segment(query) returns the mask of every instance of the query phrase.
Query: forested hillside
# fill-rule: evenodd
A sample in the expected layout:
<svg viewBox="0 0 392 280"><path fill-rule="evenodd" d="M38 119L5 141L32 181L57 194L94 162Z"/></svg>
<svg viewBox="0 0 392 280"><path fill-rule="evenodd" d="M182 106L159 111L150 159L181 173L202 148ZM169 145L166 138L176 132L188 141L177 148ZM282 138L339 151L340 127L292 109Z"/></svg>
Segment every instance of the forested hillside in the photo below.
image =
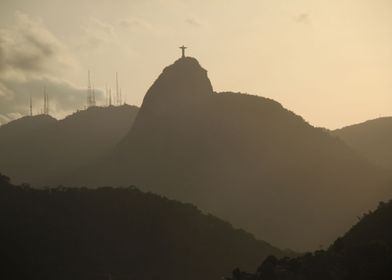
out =
<svg viewBox="0 0 392 280"><path fill-rule="evenodd" d="M282 256L283 252L265 242L256 240L252 235L241 230L235 229L228 223L210 215L204 214L194 206L170 200L160 196L142 192L132 187L119 189L107 187L93 190L66 188L54 188L39 190L24 186L15 186L10 183L8 178L0 175L0 279L46 279L50 280L63 279L83 280L90 279L196 279L216 280L228 274L236 263L248 268L253 267L268 255L273 254Z"/></svg>
<svg viewBox="0 0 392 280"><path fill-rule="evenodd" d="M361 220L354 226L342 237L337 239L328 250L320 250L313 253L309 253L301 257L293 258L277 258L273 256L268 257L259 267L256 273L251 274L234 269L232 278L238 280L315 280L368 280L372 279L383 280L388 280L392 278L392 201L386 203L382 202L375 211L369 212L361 217L357 217Z"/></svg>

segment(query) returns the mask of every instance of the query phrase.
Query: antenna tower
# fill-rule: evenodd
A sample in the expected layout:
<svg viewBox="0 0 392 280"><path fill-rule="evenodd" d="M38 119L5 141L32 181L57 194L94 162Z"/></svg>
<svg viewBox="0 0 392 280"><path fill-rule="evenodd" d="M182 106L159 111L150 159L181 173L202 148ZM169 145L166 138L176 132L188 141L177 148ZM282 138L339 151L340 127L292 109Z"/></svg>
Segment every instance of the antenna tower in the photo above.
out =
<svg viewBox="0 0 392 280"><path fill-rule="evenodd" d="M91 102L92 106L96 106L95 93L94 85L93 84L92 89Z"/></svg>
<svg viewBox="0 0 392 280"><path fill-rule="evenodd" d="M109 88L109 106L112 106L112 99L111 88Z"/></svg>
<svg viewBox="0 0 392 280"><path fill-rule="evenodd" d="M105 88L105 98L106 106L109 106L109 100L108 87L106 83Z"/></svg>
<svg viewBox="0 0 392 280"><path fill-rule="evenodd" d="M33 109L32 99L32 95L30 92L30 116L33 116L33 111L32 113Z"/></svg>
<svg viewBox="0 0 392 280"><path fill-rule="evenodd" d="M87 108L91 107L96 106L95 95L94 87L92 87L90 74L90 70L88 70L88 80L87 97Z"/></svg>
<svg viewBox="0 0 392 280"><path fill-rule="evenodd" d="M46 87L44 87L44 94L43 92L44 103L43 114L48 115L49 115L49 97L47 92L46 91Z"/></svg>
<svg viewBox="0 0 392 280"><path fill-rule="evenodd" d="M121 92L121 90L119 90L118 74L118 73L117 71L116 74L116 98L115 102L117 105L121 105L122 101Z"/></svg>

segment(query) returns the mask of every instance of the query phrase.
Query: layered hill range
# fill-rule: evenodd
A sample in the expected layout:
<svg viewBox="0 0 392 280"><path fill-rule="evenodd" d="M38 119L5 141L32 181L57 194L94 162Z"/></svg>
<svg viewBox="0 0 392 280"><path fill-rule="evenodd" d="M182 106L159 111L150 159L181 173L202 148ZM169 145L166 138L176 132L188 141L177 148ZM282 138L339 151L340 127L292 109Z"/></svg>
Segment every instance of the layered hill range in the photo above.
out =
<svg viewBox="0 0 392 280"><path fill-rule="evenodd" d="M391 222L392 216L392 200L386 203L381 202L375 211L370 211L361 217L360 221L355 225L343 236L339 238L326 250L318 250L313 253L308 253L300 257L278 259L272 256L268 257L258 268L256 274L251 274L235 269L233 272L233 279L238 280L263 280L267 279L282 280L312 280L316 279L331 280L366 280L370 279L385 280L392 279L392 226Z"/></svg>
<svg viewBox="0 0 392 280"><path fill-rule="evenodd" d="M386 184L389 173L371 162L340 135L346 142L326 130L314 127L273 100L245 94L227 92L215 93L206 72L195 58L185 57L168 66L149 89L138 113L138 108L129 106L101 108L91 108L59 121L46 116L27 117L0 127L0 171L11 176L16 183L27 182L35 186L59 184L95 186L110 185L124 186L135 185L143 190L152 191L178 200L194 203L202 209L228 220L237 227L241 227L276 245L301 250L315 249L328 244L351 226L360 214L374 207L378 201L390 198L392 193L391 187Z"/></svg>
<svg viewBox="0 0 392 280"><path fill-rule="evenodd" d="M185 57L166 67L148 91L132 128L119 144L113 154L92 167L88 167L72 175L66 183L80 185L135 185L142 189L162 194L175 199L192 203L249 231L261 238L279 246L300 250L312 249L327 245L350 227L360 214L375 206L378 201L391 196L391 187L386 184L389 174L370 163L342 141L324 129L314 127L273 100L250 95L230 92L215 93L206 72L195 58Z"/></svg>
<svg viewBox="0 0 392 280"><path fill-rule="evenodd" d="M37 186L46 185L53 181L59 183L72 171L86 165L90 164L108 153L112 152L116 144L124 137L131 127L138 111L137 107L126 105L116 107L112 106L104 108L93 107L76 113L62 120L57 120L47 115L40 115L22 118L0 127L0 170L11 176L15 183L27 183Z"/></svg>
<svg viewBox="0 0 392 280"><path fill-rule="evenodd" d="M331 132L342 139L351 147L363 155L374 164L387 169L392 170L392 151L391 147L392 139L392 117L384 117L372 120L349 126Z"/></svg>
<svg viewBox="0 0 392 280"><path fill-rule="evenodd" d="M41 190L11 185L7 179L0 174L0 259L2 266L0 273L0 279L50 279L54 280L61 279L95 279L160 279L164 280L189 279L215 280L229 274L233 267L239 265L245 269L252 269L268 255L272 254L282 257L285 253L265 242L256 240L251 234L233 228L230 224L210 215L203 214L194 206L170 200L157 195L143 193L133 188L103 188L91 190L86 189L58 188Z"/></svg>

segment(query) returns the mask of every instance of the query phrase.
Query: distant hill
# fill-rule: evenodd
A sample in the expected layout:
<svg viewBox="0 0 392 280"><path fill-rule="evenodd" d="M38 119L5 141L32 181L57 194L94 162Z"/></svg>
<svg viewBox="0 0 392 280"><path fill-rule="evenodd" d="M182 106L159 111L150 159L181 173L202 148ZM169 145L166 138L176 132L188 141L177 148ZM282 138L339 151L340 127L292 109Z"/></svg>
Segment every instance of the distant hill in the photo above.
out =
<svg viewBox="0 0 392 280"><path fill-rule="evenodd" d="M214 280L230 273L232 267L237 264L247 268L252 268L269 254L284 255L282 251L262 241L258 241L251 235L241 230L235 229L229 224L213 216L204 214L194 206L174 201L155 195L141 192L134 188L117 189L108 187L93 190L83 189L57 188L38 190L23 186L13 186L6 177L0 174L0 265L0 279L49 279L53 280L62 279L84 280L95 279L156 279L169 280L196 279Z"/></svg>
<svg viewBox="0 0 392 280"><path fill-rule="evenodd" d="M57 122L57 120L50 116L46 115L31 116L33 117L28 116L12 121L4 125L0 126L0 145L5 145L8 141L12 141L12 138L21 137L27 137L28 133L30 133L36 130Z"/></svg>
<svg viewBox="0 0 392 280"><path fill-rule="evenodd" d="M392 201L385 203L380 203L379 207L374 212L370 212L361 217L360 221L354 226L342 237L336 240L332 246L326 251L317 251L314 253L295 258L286 258L280 259L270 256L260 265L256 273L252 274L242 272L238 269L233 271L233 279L238 280L266 280L270 279L279 280L311 280L315 279L334 280L367 280L371 279L384 280L392 279Z"/></svg>
<svg viewBox="0 0 392 280"><path fill-rule="evenodd" d="M69 178L80 185L99 185L112 184L125 186L129 184L182 201L190 202L255 234L260 238L286 248L298 250L309 250L330 244L340 232L344 232L355 221L357 214L372 207L379 201L390 195L392 190L384 184L388 175L362 158L341 140L322 129L313 127L300 117L282 107L279 103L266 98L231 92L215 93L206 72L195 58L186 57L165 68L162 73L147 92L139 113L131 130L118 146L114 154L106 158L93 168L87 168Z"/></svg>
<svg viewBox="0 0 392 280"><path fill-rule="evenodd" d="M391 146L392 140L392 117L384 117L349 126L331 132L342 139L351 147L363 155L373 163L388 169L392 170L392 150Z"/></svg>
<svg viewBox="0 0 392 280"><path fill-rule="evenodd" d="M137 107L126 105L115 107L93 107L73 114L62 120L57 121L50 117L44 115L24 118L9 123L0 127L0 170L8 174L18 183L27 182L34 185L42 185L49 184L53 181L60 182L61 178L75 169L95 161L99 158L113 150L115 146L124 136L131 127L138 111Z"/></svg>

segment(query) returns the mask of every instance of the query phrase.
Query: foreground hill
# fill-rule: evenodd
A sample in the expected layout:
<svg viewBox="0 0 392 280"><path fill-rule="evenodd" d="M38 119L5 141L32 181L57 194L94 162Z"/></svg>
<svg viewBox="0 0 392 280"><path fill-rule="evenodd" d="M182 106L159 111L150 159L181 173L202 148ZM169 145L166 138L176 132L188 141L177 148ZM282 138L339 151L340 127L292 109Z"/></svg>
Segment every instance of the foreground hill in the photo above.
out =
<svg viewBox="0 0 392 280"><path fill-rule="evenodd" d="M300 117L289 111L273 100L239 93L215 93L205 70L200 65L196 59L187 57L180 59L166 68L147 92L133 127L117 148L115 154L103 160L99 166L74 175L71 179L82 185L116 184L125 186L131 184L139 186L144 190L152 191L182 201L190 202L255 234L262 239L270 241L280 246L301 250L313 249L331 243L340 232L344 232L355 221L357 214L372 207L392 192L383 185L387 175L354 152L341 140L330 135L327 131L311 126Z"/></svg>
<svg viewBox="0 0 392 280"><path fill-rule="evenodd" d="M242 272L237 268L233 273L233 279L238 280L309 280L317 279L324 280L367 280L371 279L384 280L392 279L392 201L385 203L380 203L378 209L363 216L359 222L354 226L341 238L337 239L333 245L326 251L318 251L312 254L307 254L302 257L278 259L275 257L269 257L264 261L255 274L250 274Z"/></svg>
<svg viewBox="0 0 392 280"><path fill-rule="evenodd" d="M253 267L270 254L284 255L281 251L241 230L233 229L231 225L210 215L203 214L194 206L173 201L156 195L143 193L133 188L114 189L108 187L94 190L62 188L41 190L14 186L9 183L8 179L0 174L0 247L1 279L82 279L160 279L164 280L197 279L214 280L230 273L232 267L237 264L249 268Z"/></svg>
<svg viewBox="0 0 392 280"><path fill-rule="evenodd" d="M81 166L91 163L111 151L130 129L139 109L133 106L124 105L117 107L93 107L76 113L60 121L56 121L48 116L27 117L10 123L0 128L0 170L10 175L17 183L26 182L35 185L44 185L54 181L61 181L62 176Z"/></svg>
<svg viewBox="0 0 392 280"><path fill-rule="evenodd" d="M388 169L392 170L392 151L391 147L392 139L392 117L385 117L367 121L363 123L345 127L331 132L342 139L351 147L363 155L373 163Z"/></svg>

